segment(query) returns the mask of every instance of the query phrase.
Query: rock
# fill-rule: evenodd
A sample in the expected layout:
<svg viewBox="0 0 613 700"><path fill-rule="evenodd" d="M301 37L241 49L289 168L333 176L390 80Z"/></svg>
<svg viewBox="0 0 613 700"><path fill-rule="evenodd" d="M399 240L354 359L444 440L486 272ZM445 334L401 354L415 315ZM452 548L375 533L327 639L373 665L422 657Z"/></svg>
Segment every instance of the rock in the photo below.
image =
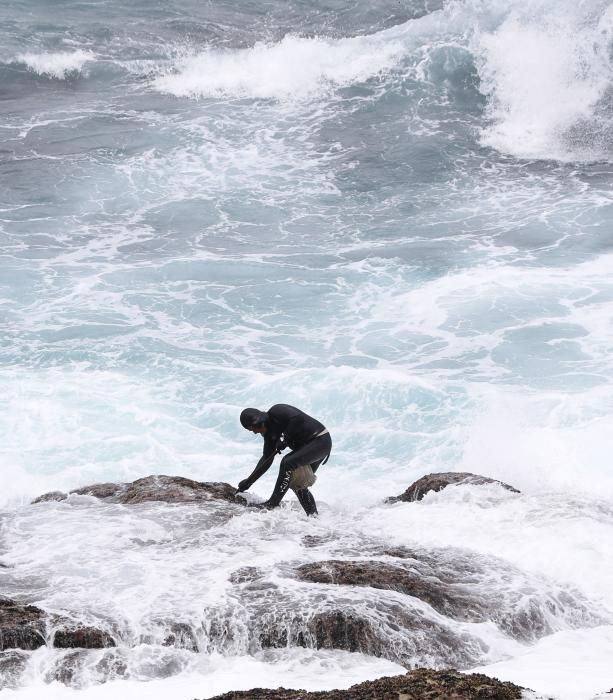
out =
<svg viewBox="0 0 613 700"><path fill-rule="evenodd" d="M107 502L127 504L133 504L151 501L161 501L169 503L190 503L215 500L241 504L245 504L245 499L236 493L236 488L225 482L199 482L179 476L153 475L127 483L109 483L95 484L70 491L70 494L93 496ZM32 503L64 500L69 495L62 492L55 491L43 495L33 500Z"/></svg>
<svg viewBox="0 0 613 700"><path fill-rule="evenodd" d="M14 688L18 687L20 678L26 666L30 655L29 652L13 649L0 652L0 690L7 688Z"/></svg>
<svg viewBox="0 0 613 700"><path fill-rule="evenodd" d="M197 640L193 630L187 623L171 623L169 631L163 642L163 646L170 646L181 649L185 649L198 654L199 649Z"/></svg>
<svg viewBox="0 0 613 700"><path fill-rule="evenodd" d="M309 630L316 640L316 649L337 649L367 654L379 657L386 656L385 650L381 647L375 631L369 621L362 619L358 616L339 610L316 614L309 622Z"/></svg>
<svg viewBox="0 0 613 700"><path fill-rule="evenodd" d="M366 586L374 589L395 591L424 601L443 616L461 622L478 622L492 621L505 633L523 642L534 641L554 631L556 618L566 620L572 627L573 619L582 619L587 624L600 625L604 620L594 612L580 594L556 589L549 591L538 582L533 582L509 563L492 558L449 550L444 552L413 550L398 547L378 552L399 561L355 560L326 560L300 565L294 571L300 580L321 584L332 584L340 586ZM500 585L501 578L509 582L507 588Z"/></svg>
<svg viewBox="0 0 613 700"><path fill-rule="evenodd" d="M29 605L22 605L8 599L0 599L0 652L9 649L34 650L47 644L48 628L56 628L53 638L53 646L62 649L78 648L87 649L100 649L115 646L115 642L110 634L94 627L81 625L75 627L73 623L61 617L54 615L49 615L43 610L37 607Z"/></svg>
<svg viewBox="0 0 613 700"><path fill-rule="evenodd" d="M120 503L138 503L148 501L163 501L171 503L183 503L214 500L220 500L232 502L236 502L235 495L236 489L229 484L222 482L198 482L183 477L167 476L146 476L127 485L125 492L119 498Z"/></svg>
<svg viewBox="0 0 613 700"><path fill-rule="evenodd" d="M405 502L420 501L427 493L432 491L437 492L450 485L467 484L474 485L497 484L505 489L516 493L520 493L517 489L500 481L486 477L469 473L459 472L449 472L445 473L435 473L427 475L414 482L405 492L395 497L390 497L385 500L386 503L395 503L399 501Z"/></svg>
<svg viewBox="0 0 613 700"><path fill-rule="evenodd" d="M78 686L77 677L82 670L86 660L86 653L81 651L72 651L57 660L53 667L47 671L44 679L46 683L50 683L54 681L58 681L68 686Z"/></svg>
<svg viewBox="0 0 613 700"><path fill-rule="evenodd" d="M479 598L460 585L448 585L433 577L425 577L413 569L408 569L401 566L379 561L350 561L329 560L302 565L295 570L301 580L317 583L368 586L379 589L394 590L424 600L438 612L454 619L478 622L487 620L488 607L485 600Z"/></svg>
<svg viewBox="0 0 613 700"><path fill-rule="evenodd" d="M79 495L86 495L95 497L101 499L111 499L121 494L125 487L125 484L120 483L104 482L106 483L96 484L89 486L79 488L70 492Z"/></svg>
<svg viewBox="0 0 613 700"><path fill-rule="evenodd" d="M346 690L339 690L308 692L303 690L290 690L282 688L274 690L258 688L246 691L235 691L216 696L210 700L463 700L518 700L522 698L524 689L510 682L504 682L479 674L464 674L453 670L437 671L426 669L417 669L404 675L382 678L357 684Z"/></svg>
<svg viewBox="0 0 613 700"><path fill-rule="evenodd" d="M75 689L79 689L83 687L129 678L128 664L121 649L114 648L97 653L82 649L74 649L62 654L56 658L54 663L47 668L44 677L45 684L57 681Z"/></svg>
<svg viewBox="0 0 613 700"><path fill-rule="evenodd" d="M32 501L32 503L36 503L56 501L61 501L66 499L68 495L64 492L58 491L54 491L43 494Z"/></svg>
<svg viewBox="0 0 613 700"><path fill-rule="evenodd" d="M53 645L55 648L68 649L76 648L87 649L99 649L111 647L115 647L116 644L112 636L106 632L91 626L81 626L71 629L63 629L56 631L53 640Z"/></svg>
<svg viewBox="0 0 613 700"><path fill-rule="evenodd" d="M487 651L479 638L466 626L444 618L420 604L414 605L396 593L380 597L372 590L356 595L354 591L320 591L317 586L302 586L297 594L295 587L270 589L258 582L252 584L242 584L240 615L233 605L220 609L205 610L206 623L203 629L202 653L255 653L267 648L303 647L314 649L334 649L363 653L387 659L410 668L431 663L434 658L441 668L452 666L466 668L477 665Z"/></svg>
<svg viewBox="0 0 613 700"><path fill-rule="evenodd" d="M262 579L265 574L261 569L251 566L245 566L247 567L242 567L236 570L231 573L229 579L233 584L250 583Z"/></svg>
<svg viewBox="0 0 613 700"><path fill-rule="evenodd" d="M45 645L46 628L44 611L34 606L28 605L22 605L8 599L0 599L0 651L11 649L33 650Z"/></svg>

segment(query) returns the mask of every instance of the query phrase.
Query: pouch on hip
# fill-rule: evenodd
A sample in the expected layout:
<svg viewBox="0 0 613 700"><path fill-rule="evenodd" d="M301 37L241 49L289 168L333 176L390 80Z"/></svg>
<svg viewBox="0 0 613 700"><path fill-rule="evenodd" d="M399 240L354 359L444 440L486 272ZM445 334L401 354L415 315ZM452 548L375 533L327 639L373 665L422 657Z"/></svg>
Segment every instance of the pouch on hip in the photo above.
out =
<svg viewBox="0 0 613 700"><path fill-rule="evenodd" d="M311 465L307 464L296 468L293 470L289 485L292 490L297 491L303 489L308 488L314 484L317 478L312 469Z"/></svg>

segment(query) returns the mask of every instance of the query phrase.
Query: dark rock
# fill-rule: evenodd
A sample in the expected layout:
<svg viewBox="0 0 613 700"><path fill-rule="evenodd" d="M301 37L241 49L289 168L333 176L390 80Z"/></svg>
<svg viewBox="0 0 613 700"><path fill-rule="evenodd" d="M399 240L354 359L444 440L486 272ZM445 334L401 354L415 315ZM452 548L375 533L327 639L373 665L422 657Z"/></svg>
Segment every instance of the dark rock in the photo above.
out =
<svg viewBox="0 0 613 700"><path fill-rule="evenodd" d="M462 622L482 622L491 620L504 632L521 641L534 641L552 632L552 620L558 617L572 623L573 618L581 619L586 624L598 625L604 621L591 610L579 593L573 594L563 590L547 593L535 586L519 571L507 563L493 559L482 560L477 554L446 553L438 559L433 552L414 551L403 548L391 548L379 553L400 559L396 562L370 560L327 560L301 565L294 570L300 580L316 583L352 586L367 586L375 589L396 591L422 600L444 616ZM500 577L518 584L507 588L500 587Z"/></svg>
<svg viewBox="0 0 613 700"><path fill-rule="evenodd" d="M46 628L44 611L34 606L20 604L8 599L0 599L0 651L13 648L27 650L33 650L45 645Z"/></svg>
<svg viewBox="0 0 613 700"><path fill-rule="evenodd" d="M67 649L71 648L94 649L99 649L111 647L115 647L116 644L112 636L106 632L91 626L81 626L71 629L63 629L56 631L53 640L53 646L56 648Z"/></svg>
<svg viewBox="0 0 613 700"><path fill-rule="evenodd" d="M33 504L38 503L54 501L61 501L66 499L68 495L64 492L58 491L53 491L44 494L38 497L32 501Z"/></svg>
<svg viewBox="0 0 613 700"><path fill-rule="evenodd" d="M175 622L170 624L168 633L164 640L163 645L166 646L170 646L181 649L185 649L198 654L199 649L197 640L193 630L188 624Z"/></svg>
<svg viewBox="0 0 613 700"><path fill-rule="evenodd" d="M346 610L334 609L318 613L307 619L299 616L277 620L267 620L263 624L256 620L253 626L253 631L261 648L283 648L289 646L296 646L321 649L336 649L373 655L378 657L385 656L385 651L370 622Z"/></svg>
<svg viewBox="0 0 613 700"><path fill-rule="evenodd" d="M181 477L160 475L147 477L135 481L128 485L125 491L119 498L120 503L138 503L148 501L163 501L171 503L181 503L216 500L235 502L236 489L229 484L222 482L199 482Z"/></svg>
<svg viewBox="0 0 613 700"><path fill-rule="evenodd" d="M302 543L304 547L309 548L315 548L329 543L335 540L333 535L320 536L314 535L305 535L302 539Z"/></svg>
<svg viewBox="0 0 613 700"><path fill-rule="evenodd" d="M303 647L314 649L336 649L363 653L387 659L410 668L429 663L435 658L442 668L450 666L469 668L477 664L487 651L480 639L450 620L447 624L440 616L421 605L406 604L397 593L390 597L377 597L367 593L361 601L357 596L318 591L314 585L311 590L301 589L299 603L291 591L280 589L273 592L262 589L250 589L243 588L241 616L237 617L234 607L218 610L205 611L207 621L203 631L203 644L201 651L208 653L237 653L237 649L252 654L267 648Z"/></svg>
<svg viewBox="0 0 613 700"><path fill-rule="evenodd" d="M101 483L75 489L69 492L72 494L93 496L102 499L111 499L126 488L124 484L108 483ZM66 499L69 494L61 491L53 491L42 495L33 500L31 504L54 501L62 501Z"/></svg>
<svg viewBox="0 0 613 700"><path fill-rule="evenodd" d="M53 636L53 647L65 649L70 648L97 649L115 646L115 642L109 633L90 626L72 626L67 620L55 615L50 616L40 608L29 605L22 605L8 599L0 599L0 650L13 649L33 650L47 644L47 627L60 627Z"/></svg>
<svg viewBox="0 0 613 700"><path fill-rule="evenodd" d="M303 690L290 690L282 688L274 690L257 688L247 691L235 691L216 696L210 700L464 700L518 700L522 698L524 689L509 682L504 682L479 674L464 674L453 670L437 671L426 669L418 669L403 675L383 678L358 684L346 690L339 690L308 692Z"/></svg>
<svg viewBox="0 0 613 700"><path fill-rule="evenodd" d="M235 584L250 583L261 579L264 577L264 573L261 569L251 566L242 567L232 572L229 578L230 581Z"/></svg>
<svg viewBox="0 0 613 700"><path fill-rule="evenodd" d="M424 577L417 571L378 561L347 561L329 560L303 565L297 568L298 577L302 580L319 583L368 586L379 589L393 590L422 599L440 613L454 619L478 622L486 620L489 611L485 601L478 598L460 585L448 585L433 577Z"/></svg>
<svg viewBox="0 0 613 700"><path fill-rule="evenodd" d="M316 649L338 649L353 652L359 652L380 657L386 655L370 622L352 614L339 610L316 614L309 622L309 630L316 640Z"/></svg>
<svg viewBox="0 0 613 700"><path fill-rule="evenodd" d="M4 688L14 688L18 687L20 678L24 670L30 655L29 652L13 649L0 652L0 690Z"/></svg>
<svg viewBox="0 0 613 700"><path fill-rule="evenodd" d="M438 492L450 485L466 484L473 485L496 484L506 489L515 493L520 493L516 488L497 480L469 473L457 472L449 472L447 473L435 473L427 475L414 482L405 492L395 497L390 497L386 499L385 503L395 503L399 501L406 502L418 501L422 499L424 495L431 491Z"/></svg>
<svg viewBox="0 0 613 700"><path fill-rule="evenodd" d="M153 475L127 483L109 483L95 484L70 491L70 494L85 495L93 496L105 501L114 503L133 504L151 501L161 501L169 503L190 503L215 500L236 503L244 505L246 500L236 493L236 488L224 482L199 482L179 476ZM67 498L67 494L60 492L51 492L34 499L32 503L63 500Z"/></svg>
<svg viewBox="0 0 613 700"><path fill-rule="evenodd" d="M72 651L61 658L57 660L53 668L47 671L45 678L45 683L50 683L54 681L58 681L69 686L78 686L77 678L83 667L86 659L86 652L82 651Z"/></svg>
<svg viewBox="0 0 613 700"><path fill-rule="evenodd" d="M125 485L120 483L105 482L105 483L91 485L74 490L70 492L72 494L92 496L101 499L108 499L116 497L125 490Z"/></svg>
<svg viewBox="0 0 613 700"><path fill-rule="evenodd" d="M77 649L68 651L57 658L52 666L48 668L44 676L45 683L51 683L57 681L74 688L80 688L86 685L91 685L129 678L128 665L121 649L115 648L110 648L102 652L94 652L84 649Z"/></svg>

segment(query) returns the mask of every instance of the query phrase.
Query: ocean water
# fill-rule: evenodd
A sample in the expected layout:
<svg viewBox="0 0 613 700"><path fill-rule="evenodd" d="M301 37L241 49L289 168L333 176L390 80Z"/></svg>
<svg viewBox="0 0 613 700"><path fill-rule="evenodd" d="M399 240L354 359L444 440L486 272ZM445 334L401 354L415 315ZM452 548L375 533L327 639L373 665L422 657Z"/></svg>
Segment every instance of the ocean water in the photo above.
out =
<svg viewBox="0 0 613 700"><path fill-rule="evenodd" d="M352 557L381 543L433 549L443 562L463 551L483 563L482 592L506 599L528 588L538 601L566 599L567 607L552 614L549 634L527 640L512 639L491 623L453 623L424 608L420 614L472 639L480 650L471 666L564 700L591 699L613 687L613 469L613 7L610 0L341 0L240 2L76 0L6 0L0 7L0 465L0 593L108 629L121 638L119 649L84 655L67 686L56 679L67 652L43 648L26 657L22 673L2 693L12 698L202 697L253 686L331 688L404 671L398 663L365 655L292 646L264 652L248 644L250 593L230 584L231 573L246 565L259 567L275 585L271 610L307 612L344 601L375 617L377 605L409 597L364 588L345 594L331 585L320 600L283 573L287 563ZM292 403L321 419L333 434L334 452L314 488L321 516L308 522L292 495L278 511L254 514L152 504L128 508L81 497L31 507L30 499L47 491L164 473L235 484L251 472L261 444L239 427L238 416L244 406L268 407L277 402ZM492 487L452 487L417 504L382 504L431 471L470 471L514 484L520 496ZM163 646L164 620L180 621L197 631L201 654ZM438 639L427 637L413 652L414 665L449 666ZM220 614L234 630L226 645L211 644L210 619ZM274 485L274 467L251 490L265 499ZM325 544L307 548L305 533Z"/></svg>

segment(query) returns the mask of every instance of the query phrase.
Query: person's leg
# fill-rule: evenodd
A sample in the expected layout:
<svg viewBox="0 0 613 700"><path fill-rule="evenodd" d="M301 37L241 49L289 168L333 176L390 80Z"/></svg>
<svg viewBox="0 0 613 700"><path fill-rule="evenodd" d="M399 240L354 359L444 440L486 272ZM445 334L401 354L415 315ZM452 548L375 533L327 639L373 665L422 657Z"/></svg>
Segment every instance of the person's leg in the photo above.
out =
<svg viewBox="0 0 613 700"><path fill-rule="evenodd" d="M316 438L299 449L286 455L281 461L279 473L273 492L268 500L262 504L258 504L262 507L273 508L278 506L289 488L293 470L302 465L314 465L316 469L329 453L331 448L331 441L329 433L320 437ZM314 500L311 494L311 498L314 505Z"/></svg>
<svg viewBox="0 0 613 700"><path fill-rule="evenodd" d="M273 491L269 499L262 505L265 507L273 508L278 506L288 490L293 470L297 466L292 462L291 458L294 453L290 453L283 458L280 464L279 474Z"/></svg>
<svg viewBox="0 0 613 700"><path fill-rule="evenodd" d="M297 497L306 514L309 516L317 515L318 513L315 500L312 494L308 488L301 489L294 491Z"/></svg>

